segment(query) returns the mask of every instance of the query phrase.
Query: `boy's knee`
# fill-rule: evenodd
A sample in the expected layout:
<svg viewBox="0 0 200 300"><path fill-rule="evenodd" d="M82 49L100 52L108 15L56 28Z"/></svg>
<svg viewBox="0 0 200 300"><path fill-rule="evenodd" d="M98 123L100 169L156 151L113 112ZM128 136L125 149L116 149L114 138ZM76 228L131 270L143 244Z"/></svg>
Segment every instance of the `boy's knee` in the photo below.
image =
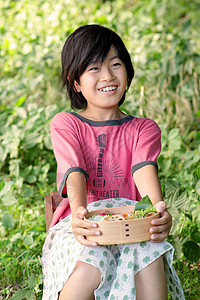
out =
<svg viewBox="0 0 200 300"><path fill-rule="evenodd" d="M94 284L98 287L101 281L101 276L99 270L94 266L88 263L82 262L83 261L78 261L76 264L74 271L74 272L78 272L80 277L84 280L86 280L88 278L93 278L93 281L97 284Z"/></svg>

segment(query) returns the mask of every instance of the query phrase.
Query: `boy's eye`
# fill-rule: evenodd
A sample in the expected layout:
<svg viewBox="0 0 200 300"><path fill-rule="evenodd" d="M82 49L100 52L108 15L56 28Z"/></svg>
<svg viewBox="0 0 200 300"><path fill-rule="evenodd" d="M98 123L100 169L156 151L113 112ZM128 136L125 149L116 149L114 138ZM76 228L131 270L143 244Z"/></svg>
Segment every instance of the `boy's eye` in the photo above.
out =
<svg viewBox="0 0 200 300"><path fill-rule="evenodd" d="M118 62L115 63L111 66L116 67L121 65L122 64Z"/></svg>
<svg viewBox="0 0 200 300"><path fill-rule="evenodd" d="M92 66L94 67L90 67L89 70L90 71L95 71L100 69L96 66Z"/></svg>

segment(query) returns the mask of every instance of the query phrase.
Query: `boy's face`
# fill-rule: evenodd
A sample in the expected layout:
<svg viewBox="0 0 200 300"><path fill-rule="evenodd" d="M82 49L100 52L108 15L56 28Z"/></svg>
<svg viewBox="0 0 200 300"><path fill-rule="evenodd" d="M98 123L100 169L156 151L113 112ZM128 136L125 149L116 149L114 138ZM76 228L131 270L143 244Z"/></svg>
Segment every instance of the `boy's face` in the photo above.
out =
<svg viewBox="0 0 200 300"><path fill-rule="evenodd" d="M77 92L81 92L87 101L87 108L93 109L98 108L110 108L118 106L118 104L124 93L126 89L127 81L127 75L126 68L123 62L119 59L118 54L114 46L111 46L107 56L103 62L99 61L90 64L84 72L79 79L79 84L75 81L74 85Z"/></svg>

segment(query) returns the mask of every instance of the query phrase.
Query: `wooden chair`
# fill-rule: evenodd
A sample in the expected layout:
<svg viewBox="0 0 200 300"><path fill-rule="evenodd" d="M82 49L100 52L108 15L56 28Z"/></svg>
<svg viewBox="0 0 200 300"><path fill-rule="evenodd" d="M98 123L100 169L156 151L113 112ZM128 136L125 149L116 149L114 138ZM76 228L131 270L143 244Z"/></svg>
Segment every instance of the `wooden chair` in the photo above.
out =
<svg viewBox="0 0 200 300"><path fill-rule="evenodd" d="M63 199L59 194L58 192L51 192L50 195L46 196L45 197L45 204L46 222L46 231L48 231L53 217L53 214Z"/></svg>

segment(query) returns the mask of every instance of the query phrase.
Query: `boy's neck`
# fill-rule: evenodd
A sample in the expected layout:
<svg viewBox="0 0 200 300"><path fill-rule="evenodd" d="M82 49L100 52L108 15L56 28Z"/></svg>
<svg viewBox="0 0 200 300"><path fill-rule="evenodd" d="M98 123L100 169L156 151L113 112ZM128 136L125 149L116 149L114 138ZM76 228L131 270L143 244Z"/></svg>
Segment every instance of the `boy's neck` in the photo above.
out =
<svg viewBox="0 0 200 300"><path fill-rule="evenodd" d="M125 117L126 115L126 114L122 112L119 108L118 106L115 111L114 109L113 111L113 107L110 111L108 108L107 110L103 110L99 109L100 110L90 111L90 110L86 108L86 109L80 112L79 111L79 116L80 115L88 119L95 121L104 121L108 120L121 119Z"/></svg>

